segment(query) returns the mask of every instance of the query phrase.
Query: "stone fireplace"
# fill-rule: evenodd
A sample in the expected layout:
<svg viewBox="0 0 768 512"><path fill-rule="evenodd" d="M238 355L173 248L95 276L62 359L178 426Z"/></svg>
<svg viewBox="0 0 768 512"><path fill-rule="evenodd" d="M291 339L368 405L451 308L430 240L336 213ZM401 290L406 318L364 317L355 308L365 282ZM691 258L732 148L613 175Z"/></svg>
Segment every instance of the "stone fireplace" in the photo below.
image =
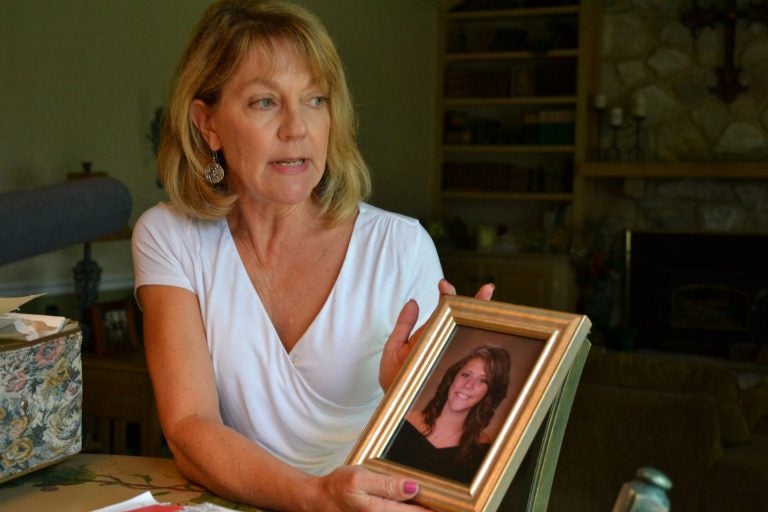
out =
<svg viewBox="0 0 768 512"><path fill-rule="evenodd" d="M608 302L614 306L606 321L608 334L626 325L631 328L617 345L731 358L748 359L758 346L766 346L768 273L768 24L759 20L740 18L735 24L734 54L744 92L727 102L711 90L718 82L718 71L728 56L723 24L713 24L694 32L684 23L685 13L697 3L690 0L603 1L598 79L592 92L605 97L606 111L592 114L593 131L588 160L578 168L589 194L584 208L583 239L598 238L604 245L587 249L610 254L622 252L626 232L633 234L628 268L616 268ZM623 125L611 129L607 112L620 107L626 115ZM743 9L752 4L749 0L735 0L735 8ZM725 1L700 2L702 6L725 6ZM634 116L641 98L645 116Z"/></svg>
<svg viewBox="0 0 768 512"><path fill-rule="evenodd" d="M627 233L627 271L626 304L628 322L636 334L637 348L688 353L726 358L751 359L762 348L768 345L768 234L653 231L632 231Z"/></svg>

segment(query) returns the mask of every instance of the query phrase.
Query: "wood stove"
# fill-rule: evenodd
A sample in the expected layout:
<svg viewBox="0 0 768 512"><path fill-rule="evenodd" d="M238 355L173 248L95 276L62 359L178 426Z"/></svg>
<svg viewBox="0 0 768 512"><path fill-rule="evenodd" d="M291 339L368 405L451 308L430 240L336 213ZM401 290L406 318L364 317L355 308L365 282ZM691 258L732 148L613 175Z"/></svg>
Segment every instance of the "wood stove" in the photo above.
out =
<svg viewBox="0 0 768 512"><path fill-rule="evenodd" d="M768 234L751 234L632 231L626 234L627 267L626 308L629 324L637 334L637 344L639 348L688 353L727 358L746 357L768 344Z"/></svg>

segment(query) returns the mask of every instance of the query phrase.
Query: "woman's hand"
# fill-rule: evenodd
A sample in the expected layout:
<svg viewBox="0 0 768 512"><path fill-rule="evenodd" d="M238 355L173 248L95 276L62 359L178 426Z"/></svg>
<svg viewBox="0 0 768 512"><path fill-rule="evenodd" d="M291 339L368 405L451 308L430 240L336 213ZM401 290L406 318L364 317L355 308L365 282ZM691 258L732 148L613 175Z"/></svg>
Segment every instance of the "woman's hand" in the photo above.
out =
<svg viewBox="0 0 768 512"><path fill-rule="evenodd" d="M369 511L374 512L426 512L429 510L417 505L402 503L413 498L418 492L418 483L403 477L381 475L359 466L342 466L327 475L318 478L317 495L310 507L314 510L337 512Z"/></svg>
<svg viewBox="0 0 768 512"><path fill-rule="evenodd" d="M418 319L419 308L416 302L411 299L405 305L399 315L394 328L384 347L380 364L379 382L384 391L388 390L413 347L413 342L420 337L423 327L412 334L411 333ZM489 283L482 286L475 295L475 298L482 300L491 300L495 288L493 284ZM440 296L449 295L456 295L456 288L443 278L438 284Z"/></svg>

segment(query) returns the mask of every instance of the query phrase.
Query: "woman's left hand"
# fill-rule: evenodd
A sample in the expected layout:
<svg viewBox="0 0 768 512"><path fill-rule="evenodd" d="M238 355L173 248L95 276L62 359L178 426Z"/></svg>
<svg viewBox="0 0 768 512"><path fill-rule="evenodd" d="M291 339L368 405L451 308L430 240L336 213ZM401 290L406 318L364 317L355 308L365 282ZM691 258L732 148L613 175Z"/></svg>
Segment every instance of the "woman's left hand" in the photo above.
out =
<svg viewBox="0 0 768 512"><path fill-rule="evenodd" d="M399 315L395 326L384 347L380 364L379 382L384 392L388 390L409 354L416 340L420 337L423 327L411 333L418 319L419 307L415 300L411 299L405 305ZM489 283L481 286L474 298L482 300L491 300L495 288L493 284ZM438 284L440 296L449 295L456 295L456 288L443 278Z"/></svg>

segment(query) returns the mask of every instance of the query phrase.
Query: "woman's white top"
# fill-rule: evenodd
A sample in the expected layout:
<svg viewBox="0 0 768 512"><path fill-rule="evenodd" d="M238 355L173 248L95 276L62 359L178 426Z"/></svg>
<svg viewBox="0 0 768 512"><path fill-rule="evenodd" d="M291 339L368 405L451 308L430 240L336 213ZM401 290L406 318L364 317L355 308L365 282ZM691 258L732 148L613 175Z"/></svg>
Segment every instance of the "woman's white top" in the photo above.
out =
<svg viewBox="0 0 768 512"><path fill-rule="evenodd" d="M137 288L149 284L179 287L191 291L198 299L216 379L223 422L254 441L284 461L307 472L323 474L342 464L382 396L378 376L382 349L403 305L412 297L420 306L419 325L426 321L440 299L437 286L442 273L437 253L428 234L416 220L361 203L342 268L325 305L289 354L285 350L243 266L226 221L203 221L193 219L162 202L144 213L135 226L133 237L133 258Z"/></svg>

